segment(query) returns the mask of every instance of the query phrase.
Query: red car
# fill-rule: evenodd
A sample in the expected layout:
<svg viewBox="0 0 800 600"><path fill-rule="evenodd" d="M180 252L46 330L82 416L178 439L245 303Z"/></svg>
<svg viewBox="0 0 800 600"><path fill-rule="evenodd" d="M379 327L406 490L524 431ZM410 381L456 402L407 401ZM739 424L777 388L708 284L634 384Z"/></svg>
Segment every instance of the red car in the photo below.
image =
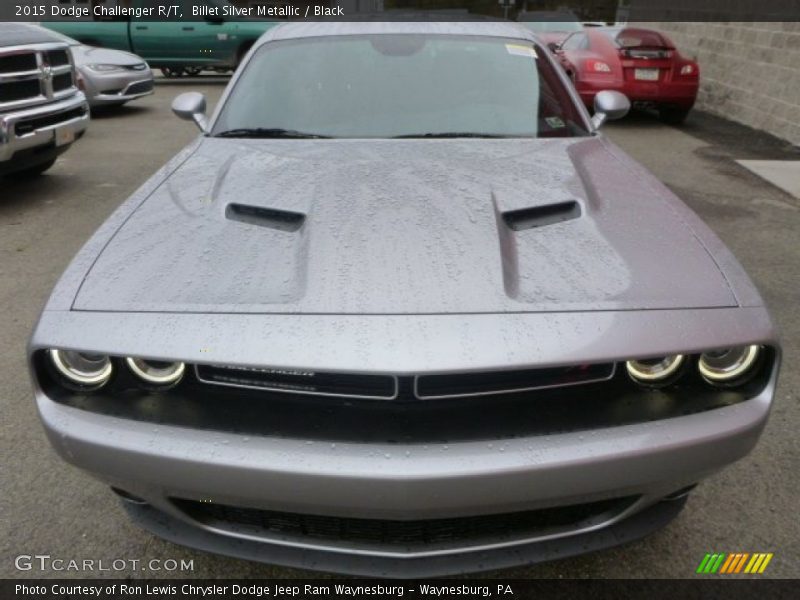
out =
<svg viewBox="0 0 800 600"><path fill-rule="evenodd" d="M556 50L556 56L572 79L583 102L591 109L596 93L603 90L616 90L625 94L634 106L658 109L661 120L671 123L680 123L685 119L695 102L699 84L699 69L696 62L682 56L667 36L654 30L635 28L594 28L574 33L565 39Z"/></svg>

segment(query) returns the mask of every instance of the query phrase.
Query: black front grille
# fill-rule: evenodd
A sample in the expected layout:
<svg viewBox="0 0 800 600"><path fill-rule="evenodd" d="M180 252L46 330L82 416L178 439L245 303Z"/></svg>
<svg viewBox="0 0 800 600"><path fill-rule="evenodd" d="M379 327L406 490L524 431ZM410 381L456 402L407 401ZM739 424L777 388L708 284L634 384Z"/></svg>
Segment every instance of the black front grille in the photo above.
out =
<svg viewBox="0 0 800 600"><path fill-rule="evenodd" d="M196 376L201 382L234 387L280 391L311 395L327 395L382 399L425 400L501 394L515 394L528 391L562 387L606 381L615 375L615 363L604 363L562 367L465 373L394 377L389 375L372 375L263 368L248 368L219 365L197 365Z"/></svg>
<svg viewBox="0 0 800 600"><path fill-rule="evenodd" d="M0 57L0 74L15 73L30 71L35 71L37 67L36 55L32 53L27 53L23 54L14 54Z"/></svg>
<svg viewBox="0 0 800 600"><path fill-rule="evenodd" d="M604 522L631 506L638 497L626 497L588 503L520 512L464 517L408 521L336 517L272 511L201 502L182 499L172 499L175 505L193 519L203 524L236 532L256 534L266 537L290 537L332 542L341 542L372 546L424 547L430 545L452 545L502 539L523 539L560 531L580 528Z"/></svg>
<svg viewBox="0 0 800 600"><path fill-rule="evenodd" d="M70 111L63 112L36 118L26 120L18 122L15 127L15 132L17 136L25 135L39 129L56 125L85 115L85 108L78 108Z"/></svg>
<svg viewBox="0 0 800 600"><path fill-rule="evenodd" d="M70 64L69 56L67 50L55 50L45 53L46 61L53 67L61 66Z"/></svg>
<svg viewBox="0 0 800 600"><path fill-rule="evenodd" d="M154 87L154 83L151 79L147 81L144 81L135 83L131 85L127 88L127 94L132 94L145 93L153 91Z"/></svg>
<svg viewBox="0 0 800 600"><path fill-rule="evenodd" d="M58 92L63 91L69 89L73 87L72 73L66 73L60 74L53 77L53 88L54 92Z"/></svg>
<svg viewBox="0 0 800 600"><path fill-rule="evenodd" d="M203 382L235 387L252 388L315 395L347 396L357 398L393 399L397 394L397 382L393 376L319 372L288 369L254 368L208 365L198 365L196 373L199 380Z"/></svg>
<svg viewBox="0 0 800 600"><path fill-rule="evenodd" d="M40 83L38 79L0 83L0 102L11 102L38 97L41 93Z"/></svg>
<svg viewBox="0 0 800 600"><path fill-rule="evenodd" d="M507 393L555 387L562 387L606 380L613 376L615 368L614 363L607 363L551 368L527 369L521 370L447 374L419 376L417 380L416 395L420 398L438 398Z"/></svg>

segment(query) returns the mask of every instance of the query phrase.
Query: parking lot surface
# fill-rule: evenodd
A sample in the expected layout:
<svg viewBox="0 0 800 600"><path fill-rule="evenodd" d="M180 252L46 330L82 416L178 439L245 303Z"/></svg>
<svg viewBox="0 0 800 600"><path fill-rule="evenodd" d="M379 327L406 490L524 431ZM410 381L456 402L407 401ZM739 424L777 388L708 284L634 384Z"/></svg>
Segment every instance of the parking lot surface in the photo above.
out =
<svg viewBox="0 0 800 600"><path fill-rule="evenodd" d="M0 180L0 340L0 382L2 414L0 421L0 577L295 577L315 574L207 554L164 542L130 525L115 496L104 486L61 461L50 448L37 419L26 370L25 345L39 311L56 280L76 252L106 217L161 165L198 134L193 125L174 118L169 108L174 95L191 89L207 93L212 107L223 90L224 81L203 78L159 83L156 94L124 108L95 115L88 133L42 178L31 181ZM782 374L771 419L754 453L703 483L693 493L684 512L666 528L642 540L586 556L488 574L505 578L551 577L690 578L706 552L772 552L775 556L763 577L800 577L800 520L796 517L800 492L800 447L796 424L800 423L800 374L795 366L800 356L800 242L800 200L759 178L735 160L800 160L800 154L769 137L706 115L693 114L682 128L667 127L648 114L634 114L605 128L606 133L627 152L651 169L712 227L736 254L761 291L782 334L784 355ZM59 572L15 569L15 556L44 554L69 560L193 560L193 571Z"/></svg>

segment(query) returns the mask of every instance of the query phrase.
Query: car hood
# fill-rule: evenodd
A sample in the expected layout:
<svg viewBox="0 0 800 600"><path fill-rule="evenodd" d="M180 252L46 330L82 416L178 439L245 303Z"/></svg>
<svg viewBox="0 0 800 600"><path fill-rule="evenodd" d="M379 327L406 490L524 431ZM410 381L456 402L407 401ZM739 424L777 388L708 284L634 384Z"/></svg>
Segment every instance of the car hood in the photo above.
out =
<svg viewBox="0 0 800 600"><path fill-rule="evenodd" d="M91 64L108 64L120 66L132 66L141 64L145 62L142 58L134 54L122 51L83 45L77 45L71 47L73 58L76 66L80 67Z"/></svg>
<svg viewBox="0 0 800 600"><path fill-rule="evenodd" d="M424 314L615 310L736 306L736 300L717 265L682 217L689 210L634 162L621 161L608 141L596 138L521 140L229 140L209 138L141 204L108 241L85 277L73 305L73 310L183 312L357 314Z"/></svg>

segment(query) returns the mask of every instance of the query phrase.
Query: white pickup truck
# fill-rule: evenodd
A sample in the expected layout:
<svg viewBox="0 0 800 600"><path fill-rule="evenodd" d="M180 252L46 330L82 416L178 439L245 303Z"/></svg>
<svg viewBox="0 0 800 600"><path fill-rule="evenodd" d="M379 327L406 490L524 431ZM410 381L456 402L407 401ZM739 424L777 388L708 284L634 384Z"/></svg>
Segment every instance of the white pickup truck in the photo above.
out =
<svg viewBox="0 0 800 600"><path fill-rule="evenodd" d="M37 33L33 29L8 22L0 22L0 175L33 176L43 173L55 163L56 158L84 133L89 123L89 108L84 94L78 89L72 57L66 44L53 42L51 37Z"/></svg>

